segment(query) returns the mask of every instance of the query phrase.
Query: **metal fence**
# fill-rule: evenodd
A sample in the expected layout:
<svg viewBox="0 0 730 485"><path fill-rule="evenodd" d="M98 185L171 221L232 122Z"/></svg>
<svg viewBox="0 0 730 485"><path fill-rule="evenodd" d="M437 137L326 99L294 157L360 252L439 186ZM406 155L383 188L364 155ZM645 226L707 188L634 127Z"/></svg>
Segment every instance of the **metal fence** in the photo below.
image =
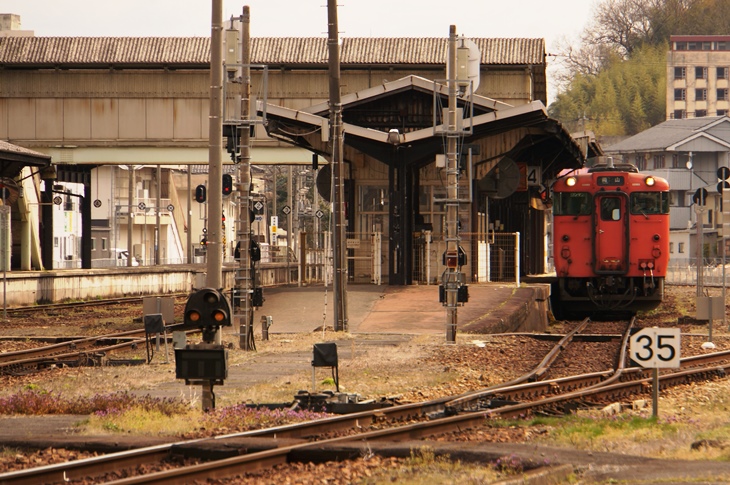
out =
<svg viewBox="0 0 730 485"><path fill-rule="evenodd" d="M358 283L370 283L378 285L382 284L383 265L388 263L383 256L387 253L387 249L383 244L387 244L387 240L383 241L382 234L378 232L360 233L347 232L346 255L348 270L348 281Z"/></svg>
<svg viewBox="0 0 730 485"><path fill-rule="evenodd" d="M489 277L488 281L497 282L514 282L518 287L520 283L520 268L519 264L520 256L519 252L520 238L520 233L494 233L492 239L492 243L485 248L487 252L485 259L488 265L487 270Z"/></svg>
<svg viewBox="0 0 730 485"><path fill-rule="evenodd" d="M520 233L497 233L491 232L488 243L486 234L461 233L459 243L467 255L467 264L461 268L468 282L503 282L520 284ZM268 284L305 284L318 283L331 284L333 276L333 255L329 237L325 234L323 247L307 247L304 254L291 248L261 244L261 259L257 269L267 274L266 280ZM367 283L379 285L387 281L388 255L388 239L382 237L382 233L373 232L369 233L348 233L346 244L348 281L354 283ZM424 231L414 241L412 252L413 284L438 285L444 270L443 254L447 250L443 235ZM92 261L93 267L123 266L120 262L109 257ZM201 251L193 263L204 264L206 260L205 253ZM161 264L182 264L186 262L167 259ZM68 261L75 264L80 268L80 261ZM233 259L227 259L225 263L232 263Z"/></svg>
<svg viewBox="0 0 730 485"><path fill-rule="evenodd" d="M723 264L722 259L704 258L698 275L697 259L695 258L672 258L669 263L665 280L666 284L695 286L700 276L703 286L711 286L715 287L730 286L730 264ZM723 277L725 283L723 286Z"/></svg>

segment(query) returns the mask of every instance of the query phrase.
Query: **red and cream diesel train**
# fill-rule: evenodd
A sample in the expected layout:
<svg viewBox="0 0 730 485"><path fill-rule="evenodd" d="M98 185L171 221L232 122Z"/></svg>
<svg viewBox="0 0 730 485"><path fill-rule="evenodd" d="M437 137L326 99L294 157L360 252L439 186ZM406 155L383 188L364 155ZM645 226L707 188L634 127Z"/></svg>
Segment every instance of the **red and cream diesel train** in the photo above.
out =
<svg viewBox="0 0 730 485"><path fill-rule="evenodd" d="M655 309L663 300L665 276L669 259L669 184L664 179L640 173L633 164L613 164L609 159L608 163L594 166L585 173L573 173L558 179L553 188L553 254L557 280L553 287L552 306L556 317L613 314L634 314L638 311Z"/></svg>

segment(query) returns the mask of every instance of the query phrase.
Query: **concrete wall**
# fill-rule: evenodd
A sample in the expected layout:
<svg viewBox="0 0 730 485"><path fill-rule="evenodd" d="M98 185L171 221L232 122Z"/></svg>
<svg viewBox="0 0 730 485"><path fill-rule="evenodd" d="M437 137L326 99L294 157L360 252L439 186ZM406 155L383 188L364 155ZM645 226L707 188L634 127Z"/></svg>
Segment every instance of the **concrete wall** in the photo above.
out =
<svg viewBox="0 0 730 485"><path fill-rule="evenodd" d="M7 307L30 306L37 304L53 303L67 301L102 299L129 296L148 296L190 292L194 286L197 274L205 274L207 267L202 264L152 267L133 267L81 270L10 272L0 276L4 280L2 286ZM257 268L257 283L264 287L298 283L298 267L296 263L267 263ZM231 264L223 269L223 285L227 290L235 285L235 267Z"/></svg>

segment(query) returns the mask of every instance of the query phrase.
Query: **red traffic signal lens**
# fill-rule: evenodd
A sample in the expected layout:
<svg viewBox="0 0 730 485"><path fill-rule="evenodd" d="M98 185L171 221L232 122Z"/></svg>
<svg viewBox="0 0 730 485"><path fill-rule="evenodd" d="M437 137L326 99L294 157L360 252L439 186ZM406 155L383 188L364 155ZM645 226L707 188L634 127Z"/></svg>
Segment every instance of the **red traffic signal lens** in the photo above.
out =
<svg viewBox="0 0 730 485"><path fill-rule="evenodd" d="M212 317L215 322L222 322L226 320L226 315L223 311L219 310L217 310L213 312Z"/></svg>
<svg viewBox="0 0 730 485"><path fill-rule="evenodd" d="M229 174L224 174L222 177L222 194L225 195L230 195L232 192L233 187L232 185L233 181L232 180L232 176Z"/></svg>
<svg viewBox="0 0 730 485"><path fill-rule="evenodd" d="M200 321L201 317L200 313L194 310L189 312L188 311L187 319L192 322L196 322Z"/></svg>
<svg viewBox="0 0 730 485"><path fill-rule="evenodd" d="M202 203L206 201L206 187L203 185L198 185L195 190L195 200L200 203Z"/></svg>

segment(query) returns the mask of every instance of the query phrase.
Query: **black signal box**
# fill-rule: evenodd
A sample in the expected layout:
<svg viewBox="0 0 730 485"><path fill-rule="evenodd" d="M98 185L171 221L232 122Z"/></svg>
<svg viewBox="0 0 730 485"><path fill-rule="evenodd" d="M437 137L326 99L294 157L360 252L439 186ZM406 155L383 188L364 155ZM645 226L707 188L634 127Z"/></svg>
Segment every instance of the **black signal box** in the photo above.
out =
<svg viewBox="0 0 730 485"><path fill-rule="evenodd" d="M191 294L186 304L182 329L208 328L226 326L231 326L231 309L229 301L221 291L211 288L206 288L195 291Z"/></svg>

